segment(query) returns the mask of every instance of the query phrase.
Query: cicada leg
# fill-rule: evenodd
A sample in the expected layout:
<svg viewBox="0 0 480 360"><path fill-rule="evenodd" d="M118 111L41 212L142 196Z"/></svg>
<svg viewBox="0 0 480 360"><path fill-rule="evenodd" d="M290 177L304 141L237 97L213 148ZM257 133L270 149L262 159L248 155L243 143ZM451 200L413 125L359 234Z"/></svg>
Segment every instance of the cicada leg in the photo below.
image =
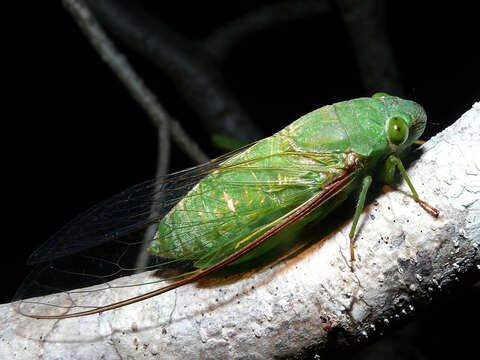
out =
<svg viewBox="0 0 480 360"><path fill-rule="evenodd" d="M439 210L435 208L426 202L420 199L418 194L413 185L407 174L405 169L399 157L395 154L391 154L386 160L384 166L384 179L385 183L390 183L394 181L395 168L397 168L402 176L405 180L409 187L412 193L414 200L422 206L422 208L431 214L432 216L437 217L439 216Z"/></svg>
<svg viewBox="0 0 480 360"><path fill-rule="evenodd" d="M355 212L353 221L351 229L349 234L350 242L350 254L352 263L355 259L354 252L354 237L357 224L364 207L366 198L367 192L372 182L372 178L369 174L362 179L361 189Z"/></svg>

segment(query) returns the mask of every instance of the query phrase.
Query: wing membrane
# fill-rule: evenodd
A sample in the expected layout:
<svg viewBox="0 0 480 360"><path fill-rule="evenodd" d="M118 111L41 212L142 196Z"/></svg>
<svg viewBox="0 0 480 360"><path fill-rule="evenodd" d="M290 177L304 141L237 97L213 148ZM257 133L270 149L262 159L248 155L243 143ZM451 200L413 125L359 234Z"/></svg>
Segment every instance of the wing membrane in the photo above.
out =
<svg viewBox="0 0 480 360"><path fill-rule="evenodd" d="M53 260L60 257L78 252L141 230L160 219L173 208L178 201L199 181L232 155L244 149L240 149L235 152L223 156L204 164L159 178L138 184L96 205L74 219L63 227L30 256L26 263L32 265Z"/></svg>
<svg viewBox="0 0 480 360"><path fill-rule="evenodd" d="M101 203L69 223L37 250L28 261L33 264L48 261L48 263L37 266L18 291L14 300L19 300L19 311L30 316L52 315L59 316L65 313L95 309L132 296L131 286L135 286L135 292L141 294L158 287L157 282L186 278L194 271L192 264L205 270L248 244L243 233L240 238L230 237L225 241L222 250L193 250L184 257L168 259L151 256L146 266L142 270L155 270L164 265L174 265L178 271L160 278L153 271L151 277L116 279L139 271L135 266L136 257L144 242L142 230L149 225L158 223L184 196L209 196L204 192L191 194L191 190L201 179L215 171L260 171L275 174L255 181L239 180L217 184L230 189L265 188L265 196L274 196L276 190L291 186L297 190L277 204L275 209L253 208L244 211L239 215L246 219L244 224L257 223L251 232L251 242L275 226L297 207L309 200L315 190L326 184L317 184L301 180L285 183L278 174L291 174L297 170L289 166L266 167L258 165L257 160L218 167L231 157L226 156L203 165L156 180L137 185ZM215 236L233 223L238 214L227 213L211 220L208 226L198 220L188 221L176 225L176 230L189 241ZM305 153L277 153L265 157L288 156L292 158L309 156ZM58 293L47 302L28 299L49 293ZM325 154L324 173L329 174L331 164L329 154ZM189 208L182 211L194 213L203 209ZM87 295L92 292L103 295L94 297ZM70 290L88 286L95 287L77 290ZM277 211L283 206L287 208L282 212ZM342 169L336 169L337 175L342 173ZM265 221L258 223L258 219L263 217ZM181 246L171 243L170 247Z"/></svg>

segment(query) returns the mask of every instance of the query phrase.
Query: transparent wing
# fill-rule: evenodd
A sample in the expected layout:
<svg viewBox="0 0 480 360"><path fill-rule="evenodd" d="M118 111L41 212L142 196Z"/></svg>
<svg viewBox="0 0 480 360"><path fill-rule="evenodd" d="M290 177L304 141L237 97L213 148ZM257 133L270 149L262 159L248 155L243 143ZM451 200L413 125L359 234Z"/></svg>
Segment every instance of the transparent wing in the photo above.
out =
<svg viewBox="0 0 480 360"><path fill-rule="evenodd" d="M29 257L26 263L32 265L48 261L84 250L103 243L126 236L130 233L139 231L163 217L202 177L206 176L211 169L217 167L218 163L209 163L184 172L174 174L155 180L151 180L134 186L96 205L67 224L63 227Z"/></svg>
<svg viewBox="0 0 480 360"><path fill-rule="evenodd" d="M199 181L212 172L246 170L255 174L268 174L260 179L218 183L219 187L227 189L264 189L265 196L275 196L278 189L290 186L296 190L279 202L275 202L275 208L253 207L244 209L242 213L227 213L212 220L207 224L194 220L177 224L176 230L185 237L187 242L201 239L209 239L233 225L240 215L246 227L260 219L265 219L255 228L259 234L275 225L281 217L310 197L322 184L300 180L286 184L281 174L289 174L291 178L296 178L292 173L303 171L294 167L271 167L255 165L255 159L232 166L219 166L242 149L202 165L173 174L160 179L139 184L99 204L70 222L52 237L29 258L29 264L38 264L18 291L15 298L18 311L28 316L49 315L60 316L64 314L98 308L136 295L145 293L162 286L161 282L184 278L195 271L194 265L204 268L210 266L236 251L245 236L226 239L223 247L206 252L201 249L191 251L188 256L173 258L148 257L147 262L139 268L137 262L139 252L144 251L152 239L144 230L151 224L156 224L182 199L189 196L191 190ZM322 178L332 180L332 170L338 175L343 171L332 166L331 154L324 154L325 164ZM150 273L121 279L117 278L152 269ZM199 209L191 208L182 211L194 213ZM47 298L36 298L40 295L53 294ZM280 153L265 157L285 156ZM306 157L305 153L299 153L299 157ZM294 160L297 155L288 153ZM168 265L168 270L158 271ZM278 212L284 206L286 210Z"/></svg>

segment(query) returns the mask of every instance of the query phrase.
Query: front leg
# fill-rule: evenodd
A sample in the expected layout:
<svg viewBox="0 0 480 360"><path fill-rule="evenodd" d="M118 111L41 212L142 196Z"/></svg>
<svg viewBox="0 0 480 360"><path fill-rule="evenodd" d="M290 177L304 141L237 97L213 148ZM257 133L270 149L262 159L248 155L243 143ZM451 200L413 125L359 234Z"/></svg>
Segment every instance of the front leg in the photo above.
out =
<svg viewBox="0 0 480 360"><path fill-rule="evenodd" d="M412 193L414 200L418 203L428 212L434 217L438 217L440 211L433 207L426 202L420 199L418 194L409 178L403 165L399 157L395 154L391 154L386 158L384 165L383 178L385 183L389 184L393 182L395 174L395 169L397 168L409 187Z"/></svg>

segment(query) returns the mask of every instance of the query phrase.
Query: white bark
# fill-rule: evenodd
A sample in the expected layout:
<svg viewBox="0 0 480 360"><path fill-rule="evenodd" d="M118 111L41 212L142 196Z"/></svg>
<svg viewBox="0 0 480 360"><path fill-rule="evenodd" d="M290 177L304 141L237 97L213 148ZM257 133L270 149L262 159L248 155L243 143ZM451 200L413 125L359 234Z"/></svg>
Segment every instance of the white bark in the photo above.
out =
<svg viewBox="0 0 480 360"><path fill-rule="evenodd" d="M425 144L423 155L408 168L408 173L421 197L440 210L440 217L435 219L408 196L409 190L403 181L399 189L385 192L364 210L356 238L356 260L354 272L350 271L348 239L349 222L299 255L262 270L255 270L224 282L217 278L190 285L154 298L113 311L86 317L56 321L30 319L17 314L9 304L1 305L0 312L4 325L0 331L0 359L31 359L39 354L41 359L179 359L267 359L298 354L305 349L328 346L334 341L357 342L392 325L396 320L414 312L417 302L427 303L443 294L443 289L462 278L462 273L468 270L480 271L480 134L480 103L476 103L460 120ZM330 331L337 331L340 337L328 337Z"/></svg>

